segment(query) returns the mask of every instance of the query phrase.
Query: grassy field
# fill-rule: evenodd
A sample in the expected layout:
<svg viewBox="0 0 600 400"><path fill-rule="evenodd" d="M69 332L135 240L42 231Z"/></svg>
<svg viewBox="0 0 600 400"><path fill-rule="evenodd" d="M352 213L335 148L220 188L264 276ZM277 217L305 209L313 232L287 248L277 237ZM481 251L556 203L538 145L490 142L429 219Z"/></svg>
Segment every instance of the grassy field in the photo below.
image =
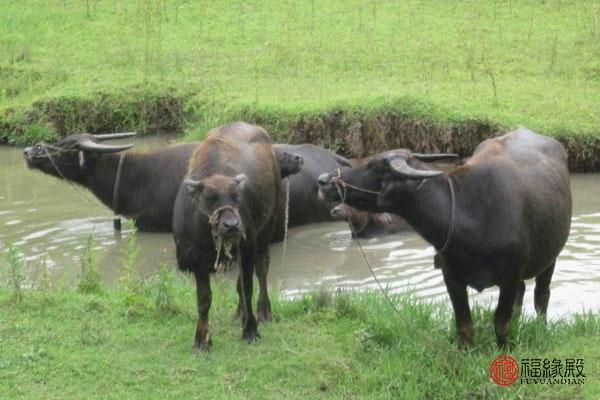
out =
<svg viewBox="0 0 600 400"><path fill-rule="evenodd" d="M551 398L555 399L596 398L600 395L600 318L596 315L576 316L571 322L556 322L546 327L538 321L529 319L514 323L510 354L517 358L584 358L586 381L584 385L540 385L516 383L507 388L496 386L489 377L489 365L498 354L493 338L491 312L475 309L477 334L474 347L460 352L453 338L451 312L438 306L420 303L408 297L393 298L400 308L400 315L395 314L380 294L348 293L335 296L320 292L295 300L274 299L275 322L260 327L262 338L253 345L242 343L240 326L232 322L236 301L233 286L222 282L216 285L211 313L213 348L209 354L195 355L190 353L196 314L194 288L186 281L176 281L168 310L156 306L156 287L150 284L134 299L124 290L104 289L98 294L85 294L69 289L27 292L21 302L15 302L8 290L0 289L0 391L3 399L57 399L72 398L137 399L172 398L223 399L338 398L342 399L501 398Z"/></svg>
<svg viewBox="0 0 600 400"><path fill-rule="evenodd" d="M0 267L0 396L4 399L55 399L78 398L127 399L226 399L337 398L341 399L510 398L597 399L600 394L600 315L592 313L572 316L568 321L555 321L546 325L540 320L529 317L515 318L509 340L511 347L508 353L518 359L529 358L552 359L584 358L585 383L580 385L514 384L506 389L491 382L488 366L499 353L494 340L491 310L474 307L475 341L468 350L459 350L455 339L451 310L442 305L422 302L411 295L391 296L398 313L390 307L381 293L339 292L334 294L322 289L295 299L283 299L277 290L270 291L275 321L258 327L263 337L251 346L242 342L239 322L232 321L237 301L233 281L220 278L213 279L213 304L210 315L213 346L210 352L198 355L190 352L196 323L195 288L188 279L163 263L154 274L142 278L137 271L140 257L135 235L131 235L119 266L119 284L111 289L103 286L91 236L85 241L81 258L82 272L75 287L52 283L49 270L41 266L36 273L27 275L23 255L10 244Z"/></svg>
<svg viewBox="0 0 600 400"><path fill-rule="evenodd" d="M122 2L114 0L65 1L3 1L0 7L0 134L6 142L21 143L53 134L85 130L94 132L121 129L190 131L190 137L197 138L217 123L242 118L264 123L282 140L306 121L317 118L314 128L329 124L332 110L341 110L349 123L394 110L405 118L437 125L462 126L476 120L489 126L489 131L522 125L559 137L600 137L600 4L595 1L467 1L459 3L443 1L237 1L233 2L156 0Z"/></svg>

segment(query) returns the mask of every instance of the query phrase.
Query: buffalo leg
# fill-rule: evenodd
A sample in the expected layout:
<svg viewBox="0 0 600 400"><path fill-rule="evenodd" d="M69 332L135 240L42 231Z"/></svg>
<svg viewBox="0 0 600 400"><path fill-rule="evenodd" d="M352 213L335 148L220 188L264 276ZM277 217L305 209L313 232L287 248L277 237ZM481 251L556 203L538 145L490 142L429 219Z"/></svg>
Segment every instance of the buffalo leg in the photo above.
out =
<svg viewBox="0 0 600 400"><path fill-rule="evenodd" d="M248 343L255 341L260 336L257 330L257 322L252 309L253 278L254 270L254 255L247 254L242 256L242 266L240 274L241 282L240 288L241 290L240 303L242 307L243 332L242 337Z"/></svg>
<svg viewBox="0 0 600 400"><path fill-rule="evenodd" d="M196 272L195 274L197 290L197 298L198 314L199 314L194 343L194 350L199 351L208 351L212 343L211 342L208 323L208 316L212 300L212 295L210 285L209 275L205 273L200 273Z"/></svg>
<svg viewBox="0 0 600 400"><path fill-rule="evenodd" d="M268 294L267 276L269 269L270 257L269 250L271 242L276 226L276 220L274 216L267 224L259 234L257 238L257 256L255 262L256 273L259 284L259 295L257 305L257 317L259 322L268 322L272 320L272 316L271 305Z"/></svg>
<svg viewBox="0 0 600 400"><path fill-rule="evenodd" d="M516 315L520 315L522 312L523 301L524 295L526 288L525 282L521 281L515 302L513 311Z"/></svg>
<svg viewBox="0 0 600 400"><path fill-rule="evenodd" d="M242 300L243 295L242 286L242 274L240 271L236 284L236 289L238 296L238 302L236 312L233 319L235 321L240 321L243 325L244 321L243 316L244 315L243 311Z"/></svg>
<svg viewBox="0 0 600 400"><path fill-rule="evenodd" d="M458 339L461 347L469 344L472 340L474 333L469 304L466 284L458 280L455 275L450 272L447 268L443 268L442 271L445 284L452 303L455 315Z"/></svg>
<svg viewBox="0 0 600 400"><path fill-rule="evenodd" d="M257 304L257 318L258 322L268 322L272 321L272 314L270 301L268 296L267 277L270 259L268 249L267 250L258 254L256 264L256 273L259 284L259 296Z"/></svg>
<svg viewBox="0 0 600 400"><path fill-rule="evenodd" d="M545 319L550 295L550 285L555 266L555 262L553 262L551 266L550 266L539 275L536 278L536 283L534 293L534 303L537 314L541 317Z"/></svg>
<svg viewBox="0 0 600 400"><path fill-rule="evenodd" d="M498 305L494 314L494 328L496 335L498 347L507 347L507 337L509 330L514 306L516 302L522 287L519 280L506 279L502 286L501 284Z"/></svg>

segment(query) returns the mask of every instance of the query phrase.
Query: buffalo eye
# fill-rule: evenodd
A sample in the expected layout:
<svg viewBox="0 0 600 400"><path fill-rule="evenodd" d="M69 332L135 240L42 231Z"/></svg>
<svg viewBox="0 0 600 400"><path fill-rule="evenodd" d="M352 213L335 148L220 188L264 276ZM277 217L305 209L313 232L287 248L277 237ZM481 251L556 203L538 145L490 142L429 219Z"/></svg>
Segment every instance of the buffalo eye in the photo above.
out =
<svg viewBox="0 0 600 400"><path fill-rule="evenodd" d="M213 193L211 193L204 196L204 201L205 201L207 205L214 204L217 200L217 195Z"/></svg>
<svg viewBox="0 0 600 400"><path fill-rule="evenodd" d="M368 163L367 168L377 173L383 173L387 172L387 169L385 164L383 160L376 159Z"/></svg>

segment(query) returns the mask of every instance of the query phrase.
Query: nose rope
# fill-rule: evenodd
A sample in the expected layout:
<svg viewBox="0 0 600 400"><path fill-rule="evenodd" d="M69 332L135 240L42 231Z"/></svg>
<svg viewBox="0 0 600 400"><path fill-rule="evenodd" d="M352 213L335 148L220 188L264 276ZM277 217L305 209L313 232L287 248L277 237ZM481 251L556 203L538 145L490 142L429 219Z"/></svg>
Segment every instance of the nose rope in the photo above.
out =
<svg viewBox="0 0 600 400"><path fill-rule="evenodd" d="M344 188L342 203L343 203L347 193L347 188L353 189L353 190L370 194L380 195L380 192L373 191L350 184L341 179L341 172L340 168L336 168L337 176L333 177L331 181L335 185L338 190L338 194L340 191L339 185Z"/></svg>
<svg viewBox="0 0 600 400"><path fill-rule="evenodd" d="M350 227L352 235L356 241L361 255L377 286L387 302L397 315L402 316L402 314L396 304L392 300L387 292L379 280L364 250L356 230L350 220L349 216L345 216ZM332 181L335 185L342 203L345 203L346 187L349 187L355 190L378 195L381 193L361 188L348 184L341 179L341 172L339 168L337 170L337 176L332 179ZM340 185L344 189L343 194Z"/></svg>

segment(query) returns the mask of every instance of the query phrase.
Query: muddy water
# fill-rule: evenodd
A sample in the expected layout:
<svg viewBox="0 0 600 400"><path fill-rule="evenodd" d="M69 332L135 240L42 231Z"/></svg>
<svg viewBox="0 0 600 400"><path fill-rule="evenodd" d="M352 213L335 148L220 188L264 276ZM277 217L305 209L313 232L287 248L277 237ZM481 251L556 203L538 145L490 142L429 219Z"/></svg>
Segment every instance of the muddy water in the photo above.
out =
<svg viewBox="0 0 600 400"><path fill-rule="evenodd" d="M44 262L51 272L53 281L74 282L80 271L79 262L85 237L92 231L104 278L109 284L116 281L122 252L130 231L124 230L121 239L112 230L112 213L84 189L84 200L66 183L27 169L22 161L21 150L12 148L0 148L0 250L10 242L15 243L26 257L32 282L36 280L36 272ZM273 245L270 279L271 284L280 288L289 296L320 286L330 288L375 289L376 285L361 256L355 241L351 239L347 225L343 223L324 223L291 229L285 265L281 266L282 244ZM600 209L600 174L590 175L573 175L571 181L574 198L574 209L571 233L567 244L558 260L552 284L552 293L549 311L553 318L584 310L600 308ZM447 296L440 271L432 267L433 248L415 234L407 233L395 236L365 240L362 244L380 282L392 292L412 290L420 297L448 302ZM174 264L172 235L139 233L142 259L140 267L142 275L150 275L161 260ZM497 290L489 289L481 293L472 291L473 301L486 305L494 304L497 300ZM137 149L163 145L169 138L153 137L136 140ZM525 300L526 313L533 313L533 281L528 285Z"/></svg>

